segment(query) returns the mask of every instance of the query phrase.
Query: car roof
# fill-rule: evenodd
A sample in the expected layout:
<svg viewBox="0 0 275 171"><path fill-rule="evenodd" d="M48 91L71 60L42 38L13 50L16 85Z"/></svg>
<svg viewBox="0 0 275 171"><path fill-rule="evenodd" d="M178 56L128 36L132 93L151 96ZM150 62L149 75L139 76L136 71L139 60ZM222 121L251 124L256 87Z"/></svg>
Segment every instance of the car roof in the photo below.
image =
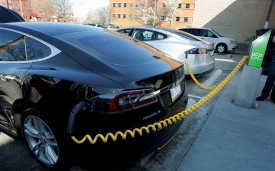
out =
<svg viewBox="0 0 275 171"><path fill-rule="evenodd" d="M70 33L75 32L80 32L87 31L93 29L103 29L101 28L96 27L92 27L85 25L68 23L52 22L16 22L14 23L0 24L0 27L3 27L13 29L20 31L23 31L27 33L30 31L35 32L39 32L48 35L52 36Z"/></svg>
<svg viewBox="0 0 275 171"><path fill-rule="evenodd" d="M205 28L195 27L185 27L183 28L176 28L179 29L204 29L213 30L209 28Z"/></svg>

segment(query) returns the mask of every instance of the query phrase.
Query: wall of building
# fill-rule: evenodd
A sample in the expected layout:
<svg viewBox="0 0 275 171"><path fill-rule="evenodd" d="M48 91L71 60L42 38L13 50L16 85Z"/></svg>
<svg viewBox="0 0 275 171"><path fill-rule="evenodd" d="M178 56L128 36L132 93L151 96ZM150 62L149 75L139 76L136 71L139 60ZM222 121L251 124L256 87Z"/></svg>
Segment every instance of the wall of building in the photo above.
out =
<svg viewBox="0 0 275 171"><path fill-rule="evenodd" d="M240 44L241 47L243 42L248 38L255 34L255 30L259 29L264 27L265 23L271 0L218 0L197 0L194 14L193 27L202 27L211 28L218 31L225 36L235 38ZM272 13L271 12L268 28L275 28L275 4L274 2Z"/></svg>
<svg viewBox="0 0 275 171"><path fill-rule="evenodd" d="M120 27L130 26L137 25L143 25L139 22L138 22L134 19L129 17L129 15L134 14L137 9L136 7L135 9L135 3L140 3L142 2L146 4L146 0L110 0L110 5L109 3L110 9L110 21L111 23ZM193 18L195 3L196 0L181 0L181 4L182 4L181 8L177 9L181 12L178 17L180 17L180 21L176 21L171 24L169 28L174 28L192 26ZM156 9L162 8L162 3L166 3L166 0L157 0L157 4ZM162 23L161 21L161 27L169 27L169 26L165 19ZM189 9L185 8L185 4L190 4L190 8ZM185 17L189 18L187 22L184 21L184 17ZM118 3L120 3L122 7L117 7ZM126 18L122 18L123 14L126 14ZM121 18L117 18L119 13ZM114 8L113 5L115 2L116 6ZM124 7L124 3L126 3L126 7ZM130 4L132 4L131 8ZM115 17L112 16L115 15Z"/></svg>

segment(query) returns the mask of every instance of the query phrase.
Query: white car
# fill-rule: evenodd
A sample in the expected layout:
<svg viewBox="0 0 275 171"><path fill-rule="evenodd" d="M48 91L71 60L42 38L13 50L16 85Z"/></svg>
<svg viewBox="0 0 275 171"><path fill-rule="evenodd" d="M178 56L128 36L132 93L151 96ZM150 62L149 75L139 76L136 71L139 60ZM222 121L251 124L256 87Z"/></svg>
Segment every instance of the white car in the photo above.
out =
<svg viewBox="0 0 275 171"><path fill-rule="evenodd" d="M229 51L235 51L238 47L237 41L234 39L222 36L221 34L216 31L212 29L206 28L176 28L179 30L187 32L203 39L212 43L214 43L214 46L218 53L225 53Z"/></svg>
<svg viewBox="0 0 275 171"><path fill-rule="evenodd" d="M116 31L126 35L132 37L137 40L142 41L146 43L167 54L178 61L185 62L187 56L187 61L192 71L195 76L202 76L208 74L212 72L215 66L215 60L213 56L214 52L214 44L203 40L191 34L184 32L176 30L164 28L148 26L132 26L126 27L116 30ZM186 75L190 75L185 65L185 71L184 71Z"/></svg>

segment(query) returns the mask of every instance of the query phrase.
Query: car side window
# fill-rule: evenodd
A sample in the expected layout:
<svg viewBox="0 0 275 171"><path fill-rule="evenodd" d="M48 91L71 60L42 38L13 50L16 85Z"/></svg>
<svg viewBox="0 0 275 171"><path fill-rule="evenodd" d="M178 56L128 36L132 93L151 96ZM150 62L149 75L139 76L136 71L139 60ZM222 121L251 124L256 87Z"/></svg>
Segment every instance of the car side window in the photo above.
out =
<svg viewBox="0 0 275 171"><path fill-rule="evenodd" d="M156 40L155 37L154 32L149 30L147 30L143 32L144 37L144 41L147 41Z"/></svg>
<svg viewBox="0 0 275 171"><path fill-rule="evenodd" d="M215 38L216 36L213 32L208 30L207 33L208 37L210 37Z"/></svg>
<svg viewBox="0 0 275 171"><path fill-rule="evenodd" d="M0 61L25 61L26 59L25 46L24 42L25 38L24 35L17 33L12 32L4 30L0 30Z"/></svg>
<svg viewBox="0 0 275 171"><path fill-rule="evenodd" d="M26 37L25 40L27 56L27 60L36 60L44 58L50 55L51 53L51 49L47 46L34 39Z"/></svg>
<svg viewBox="0 0 275 171"><path fill-rule="evenodd" d="M51 53L51 49L47 46L34 39L33 39L21 34L9 31L4 30L0 30L0 61L21 61L34 60L41 59L50 55Z"/></svg>
<svg viewBox="0 0 275 171"><path fill-rule="evenodd" d="M193 29L191 34L195 35L196 36L202 36L200 34L200 30L198 29Z"/></svg>
<svg viewBox="0 0 275 171"><path fill-rule="evenodd" d="M131 30L132 29L124 29L119 31L117 31L121 33L129 36L129 34Z"/></svg>
<svg viewBox="0 0 275 171"><path fill-rule="evenodd" d="M208 37L208 33L207 30L201 29L199 29L199 32L200 36L204 37Z"/></svg>
<svg viewBox="0 0 275 171"><path fill-rule="evenodd" d="M162 33L156 32L155 33L155 39L157 40L161 40L167 38L168 36Z"/></svg>
<svg viewBox="0 0 275 171"><path fill-rule="evenodd" d="M132 35L132 37L138 40L143 41L144 41L144 36L143 32L145 32L145 30L141 29L135 29Z"/></svg>

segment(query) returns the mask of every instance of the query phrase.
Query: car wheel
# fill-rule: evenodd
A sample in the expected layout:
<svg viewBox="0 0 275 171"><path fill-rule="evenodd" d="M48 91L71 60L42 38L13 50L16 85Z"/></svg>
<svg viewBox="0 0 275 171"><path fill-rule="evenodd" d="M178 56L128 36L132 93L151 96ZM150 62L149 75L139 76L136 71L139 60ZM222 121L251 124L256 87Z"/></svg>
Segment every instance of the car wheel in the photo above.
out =
<svg viewBox="0 0 275 171"><path fill-rule="evenodd" d="M227 52L227 48L226 44L222 43L221 43L217 45L217 48L216 48L219 53L226 53Z"/></svg>
<svg viewBox="0 0 275 171"><path fill-rule="evenodd" d="M45 167L48 168L61 168L65 166L65 158L66 154L63 153L67 152L62 148L66 148L60 145L63 144L57 140L59 140L57 136L51 128L45 121L44 119L35 113L30 113L32 114L27 114L27 116L23 116L23 125L22 134L27 145L28 145L29 149L35 158L40 163Z"/></svg>

